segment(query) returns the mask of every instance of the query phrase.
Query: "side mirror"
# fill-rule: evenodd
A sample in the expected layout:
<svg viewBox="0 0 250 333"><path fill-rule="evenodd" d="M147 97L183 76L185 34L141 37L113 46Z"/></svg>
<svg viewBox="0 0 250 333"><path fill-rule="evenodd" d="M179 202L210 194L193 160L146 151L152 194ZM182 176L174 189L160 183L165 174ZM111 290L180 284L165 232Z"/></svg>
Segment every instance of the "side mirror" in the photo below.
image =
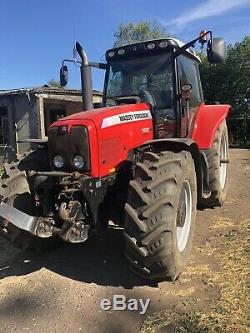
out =
<svg viewBox="0 0 250 333"><path fill-rule="evenodd" d="M186 93L190 91L191 91L192 87L192 85L188 83L183 85L182 84L181 91L185 93Z"/></svg>
<svg viewBox="0 0 250 333"><path fill-rule="evenodd" d="M181 86L181 98L188 99L189 99L191 95L190 91L191 93L192 85L188 83Z"/></svg>
<svg viewBox="0 0 250 333"><path fill-rule="evenodd" d="M225 40L222 38L213 38L208 41L207 50L207 58L209 62L209 63L214 64L222 63L225 59L226 57L226 47Z"/></svg>
<svg viewBox="0 0 250 333"><path fill-rule="evenodd" d="M68 81L68 70L67 66L63 65L60 70L60 85L63 87L67 85Z"/></svg>

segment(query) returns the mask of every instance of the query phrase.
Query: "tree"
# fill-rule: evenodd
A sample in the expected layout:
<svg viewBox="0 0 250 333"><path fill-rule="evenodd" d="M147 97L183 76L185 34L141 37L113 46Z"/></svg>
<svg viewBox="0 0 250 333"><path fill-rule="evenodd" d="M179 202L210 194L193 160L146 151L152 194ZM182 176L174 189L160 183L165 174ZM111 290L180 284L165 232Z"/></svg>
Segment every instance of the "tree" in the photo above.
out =
<svg viewBox="0 0 250 333"><path fill-rule="evenodd" d="M114 35L115 38L114 47L119 47L124 45L142 41L150 40L154 39L167 37L169 36L167 32L166 31L165 27L158 23L154 22L147 21L143 21L138 23L133 23L121 24L119 25L117 31Z"/></svg>
<svg viewBox="0 0 250 333"><path fill-rule="evenodd" d="M52 78L53 79L49 80L47 84L50 86L55 87L61 87L61 86L59 81Z"/></svg>
<svg viewBox="0 0 250 333"><path fill-rule="evenodd" d="M250 79L249 81L250 73L250 36L246 36L242 42L235 43L235 45L229 45L227 49L227 58L224 63L216 65L209 65L204 56L203 61L200 67L201 77L203 84L204 95L207 102L211 104L218 102L232 105L233 111L229 120L229 127L238 141L246 141L246 139L250 140L250 120L246 120L250 118Z"/></svg>

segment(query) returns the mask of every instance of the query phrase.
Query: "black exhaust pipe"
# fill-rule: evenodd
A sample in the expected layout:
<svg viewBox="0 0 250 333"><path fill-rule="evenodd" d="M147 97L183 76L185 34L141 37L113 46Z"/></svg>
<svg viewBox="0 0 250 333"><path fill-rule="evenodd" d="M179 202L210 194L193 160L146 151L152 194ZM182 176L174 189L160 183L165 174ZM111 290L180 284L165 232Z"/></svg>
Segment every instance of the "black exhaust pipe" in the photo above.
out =
<svg viewBox="0 0 250 333"><path fill-rule="evenodd" d="M92 82L91 67L89 64L87 56L80 43L76 41L76 49L80 57L82 62L81 67L81 80L82 92L83 106L83 110L85 111L93 109L93 97Z"/></svg>

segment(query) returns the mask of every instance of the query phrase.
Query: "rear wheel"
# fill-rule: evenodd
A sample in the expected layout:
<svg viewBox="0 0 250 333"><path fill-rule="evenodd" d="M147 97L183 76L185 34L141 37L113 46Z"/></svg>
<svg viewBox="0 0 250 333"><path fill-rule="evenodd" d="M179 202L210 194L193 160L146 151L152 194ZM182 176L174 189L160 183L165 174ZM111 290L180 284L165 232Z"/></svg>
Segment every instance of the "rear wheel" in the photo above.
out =
<svg viewBox="0 0 250 333"><path fill-rule="evenodd" d="M124 233L126 240L126 256L130 264L133 271L150 279L157 280L176 280L184 268L191 249L196 215L197 192L196 183L196 177L194 163L190 153L184 151L179 153L167 152L156 154L148 152L143 155L142 161L136 165L135 179L130 182L129 189L128 201L125 207L126 212L125 227Z"/></svg>
<svg viewBox="0 0 250 333"><path fill-rule="evenodd" d="M224 160L224 162L229 158L228 147L228 132L227 128L226 121L224 121L217 130L213 141L212 148L206 151L205 151L208 163L209 169L209 184L211 191L211 195L208 199L203 199L203 206L208 207L222 206L225 200L227 191L228 183L228 163L223 163L220 161Z"/></svg>

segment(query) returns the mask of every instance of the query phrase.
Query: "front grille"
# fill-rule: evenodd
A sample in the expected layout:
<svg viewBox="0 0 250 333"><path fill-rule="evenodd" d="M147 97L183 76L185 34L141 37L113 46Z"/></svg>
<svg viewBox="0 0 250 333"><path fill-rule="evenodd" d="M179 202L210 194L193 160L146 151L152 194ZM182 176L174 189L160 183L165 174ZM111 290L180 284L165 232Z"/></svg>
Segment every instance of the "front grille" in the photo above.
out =
<svg viewBox="0 0 250 333"><path fill-rule="evenodd" d="M86 127L82 126L73 126L70 131L65 134L63 134L59 131L59 127L53 127L49 129L48 137L49 151L49 156L52 169L56 169L52 163L54 156L59 155L63 157L65 162L63 168L60 168L60 170L69 171L77 170L73 167L72 162L74 156L79 155L83 156L85 160L85 166L81 171L90 171L90 155L89 140L88 131Z"/></svg>

